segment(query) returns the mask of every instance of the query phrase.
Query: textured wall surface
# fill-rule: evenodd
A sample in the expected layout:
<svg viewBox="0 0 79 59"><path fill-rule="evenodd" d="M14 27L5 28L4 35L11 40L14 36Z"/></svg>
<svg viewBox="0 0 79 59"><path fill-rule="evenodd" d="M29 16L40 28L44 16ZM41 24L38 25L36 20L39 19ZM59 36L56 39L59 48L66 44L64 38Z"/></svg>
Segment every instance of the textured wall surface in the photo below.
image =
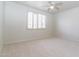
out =
<svg viewBox="0 0 79 59"><path fill-rule="evenodd" d="M74 40L79 41L79 7L75 8L74 8L70 10L66 11L63 12L58 14L57 17L57 27L58 33L57 33L59 37L62 37L66 39Z"/></svg>

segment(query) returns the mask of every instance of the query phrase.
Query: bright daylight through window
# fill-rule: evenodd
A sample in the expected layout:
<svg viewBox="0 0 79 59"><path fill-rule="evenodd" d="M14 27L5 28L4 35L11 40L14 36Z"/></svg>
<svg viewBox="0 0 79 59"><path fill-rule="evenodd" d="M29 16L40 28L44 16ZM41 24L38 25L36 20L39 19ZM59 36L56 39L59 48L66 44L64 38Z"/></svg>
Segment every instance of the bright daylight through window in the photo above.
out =
<svg viewBox="0 0 79 59"><path fill-rule="evenodd" d="M42 14L32 13L34 12L28 12L28 22L27 26L28 24L28 29L42 29L46 28L46 16Z"/></svg>

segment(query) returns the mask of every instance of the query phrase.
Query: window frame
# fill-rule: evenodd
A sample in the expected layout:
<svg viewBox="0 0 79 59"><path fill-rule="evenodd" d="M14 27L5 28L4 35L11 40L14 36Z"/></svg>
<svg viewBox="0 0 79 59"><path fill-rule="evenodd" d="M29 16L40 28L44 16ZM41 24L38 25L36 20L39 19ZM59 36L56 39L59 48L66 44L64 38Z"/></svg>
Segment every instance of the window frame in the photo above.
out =
<svg viewBox="0 0 79 59"><path fill-rule="evenodd" d="M47 27L47 15L43 14L44 13L39 13L31 11L28 11L27 16L27 29L30 30L43 30L44 28L44 31ZM31 12L34 14L37 14L37 22L38 20L38 15L40 14L44 16L45 16L45 28L40 27L42 28L38 28L38 21L37 24L37 28L34 29L33 26L34 25L33 23L32 28L28 28L28 13ZM34 23L33 21L31 22ZM33 17L32 21L33 19L34 19Z"/></svg>

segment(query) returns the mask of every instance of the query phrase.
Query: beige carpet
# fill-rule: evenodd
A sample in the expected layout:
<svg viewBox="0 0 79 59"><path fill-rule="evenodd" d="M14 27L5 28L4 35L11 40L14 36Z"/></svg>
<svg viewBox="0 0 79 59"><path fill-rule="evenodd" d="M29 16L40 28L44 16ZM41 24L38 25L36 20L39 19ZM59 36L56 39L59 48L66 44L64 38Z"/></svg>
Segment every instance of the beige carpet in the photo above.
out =
<svg viewBox="0 0 79 59"><path fill-rule="evenodd" d="M3 55L1 56L6 56L15 57L19 56L17 57L67 57L65 56L70 57L74 57L78 56L79 58L79 42L75 41L66 40L62 39L50 38L52 39L45 39L41 40L43 39L39 40L36 40L27 42L23 42L14 44L5 45L3 49Z"/></svg>

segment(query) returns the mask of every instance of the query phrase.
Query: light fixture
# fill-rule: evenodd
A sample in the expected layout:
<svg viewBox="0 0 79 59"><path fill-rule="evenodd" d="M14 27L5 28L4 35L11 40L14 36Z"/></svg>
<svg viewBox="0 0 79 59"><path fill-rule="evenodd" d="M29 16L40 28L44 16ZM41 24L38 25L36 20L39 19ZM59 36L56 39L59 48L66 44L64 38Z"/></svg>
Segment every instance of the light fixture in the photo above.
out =
<svg viewBox="0 0 79 59"><path fill-rule="evenodd" d="M48 11L51 12L55 9L55 6L51 5L50 7L49 5Z"/></svg>
<svg viewBox="0 0 79 59"><path fill-rule="evenodd" d="M48 7L52 10L54 9L54 6L52 6Z"/></svg>

